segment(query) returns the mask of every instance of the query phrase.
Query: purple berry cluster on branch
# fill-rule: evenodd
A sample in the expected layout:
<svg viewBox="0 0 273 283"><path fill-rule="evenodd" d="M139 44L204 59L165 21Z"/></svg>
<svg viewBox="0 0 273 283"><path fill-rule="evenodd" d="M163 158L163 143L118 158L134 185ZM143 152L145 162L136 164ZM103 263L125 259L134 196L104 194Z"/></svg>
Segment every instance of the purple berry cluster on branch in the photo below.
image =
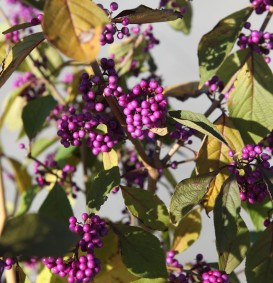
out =
<svg viewBox="0 0 273 283"><path fill-rule="evenodd" d="M270 159L270 155L264 153L261 146L249 144L242 148L242 153L239 159L231 150L227 153L233 157L234 155L234 161L230 164L236 166L230 170L235 173L239 187L240 191L240 197L242 201L247 201L251 204L258 202L263 202L268 195L267 185L263 178L263 174L262 170L268 170L272 171L273 169L268 160Z"/></svg>
<svg viewBox="0 0 273 283"><path fill-rule="evenodd" d="M123 108L123 112L126 118L127 128L133 138L138 138L142 140L146 137L153 138L156 136L151 130L153 128L158 128L164 126L166 118L168 103L163 94L163 88L155 81L151 81L141 80L141 82L133 87L132 91L128 94L121 95L118 99L119 105Z"/></svg>
<svg viewBox="0 0 273 283"><path fill-rule="evenodd" d="M252 5L256 13L257 14L261 14L270 9L271 8L269 7L273 5L273 1L271 0L250 0L250 2Z"/></svg>
<svg viewBox="0 0 273 283"><path fill-rule="evenodd" d="M46 257L42 259L43 264L51 270L53 274L57 274L61 277L67 277L68 283L89 283L96 275L100 270L100 260L94 256L94 249L103 247L103 243L100 239L107 234L108 230L105 221L98 216L93 214L89 215L83 212L82 217L83 223L78 222L75 216L69 218L69 230L79 235L83 238L77 243L73 255L69 257L61 257L57 258L51 257ZM81 254L79 257L79 253Z"/></svg>
<svg viewBox="0 0 273 283"><path fill-rule="evenodd" d="M240 48L241 49L249 48L253 50L255 52L263 55L265 59L266 63L270 63L271 61L270 57L267 56L273 48L273 33L259 31L250 29L251 25L248 21L245 24L245 28L250 30L249 36L243 33L240 34L239 37L237 44Z"/></svg>

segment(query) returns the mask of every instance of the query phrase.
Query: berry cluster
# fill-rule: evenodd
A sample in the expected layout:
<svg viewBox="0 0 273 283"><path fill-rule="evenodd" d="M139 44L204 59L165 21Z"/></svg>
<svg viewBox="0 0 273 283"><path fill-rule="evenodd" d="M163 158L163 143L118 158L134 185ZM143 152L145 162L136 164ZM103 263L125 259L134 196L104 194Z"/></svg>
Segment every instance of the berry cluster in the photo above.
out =
<svg viewBox="0 0 273 283"><path fill-rule="evenodd" d="M265 12L265 11L270 9L270 5L271 6L273 5L273 1L271 0L250 0L251 3L254 9L257 14L261 14Z"/></svg>
<svg viewBox="0 0 273 283"><path fill-rule="evenodd" d="M250 48L255 52L261 54L265 56L265 61L270 64L271 58L267 56L273 48L273 33L259 31L257 30L252 30L250 29L251 25L249 22L246 22L244 27L250 31L249 35L247 35L243 33L240 34L239 37L237 44L240 48L241 49Z"/></svg>
<svg viewBox="0 0 273 283"><path fill-rule="evenodd" d="M81 235L82 239L78 243L75 249L75 253L71 257L67 258L61 258L47 257L42 259L43 264L47 266L54 274L58 274L60 277L64 277L68 276L67 279L68 283L87 283L91 281L100 270L100 263L99 259L94 256L94 248L102 248L103 244L100 237L104 237L108 232L105 221L96 215L89 215L83 212L82 217L84 223L78 223L76 217L73 216L69 218L69 229L73 232ZM81 252L82 255L78 257L78 252Z"/></svg>
<svg viewBox="0 0 273 283"><path fill-rule="evenodd" d="M137 84L128 95L122 95L118 98L118 102L121 107L123 107L123 112L126 118L127 128L128 132L130 132L133 138L138 138L142 140L146 137L154 138L155 134L150 130L153 128L157 128L162 126L166 123L166 118L168 103L163 94L163 88L155 81L151 81L141 80L140 84Z"/></svg>
<svg viewBox="0 0 273 283"><path fill-rule="evenodd" d="M16 262L17 261L12 258L8 258L10 257L4 259L0 259L0 270L4 269L6 270L10 270L12 267ZM0 280L1 278L1 277L0 275ZM1 271L0 273L1 274Z"/></svg>
<svg viewBox="0 0 273 283"><path fill-rule="evenodd" d="M126 26L129 24L129 20L125 17L122 21L122 28L118 29L117 25L114 23L110 23L105 26L100 37L100 44L103 46L107 44L112 44L114 41L114 36L116 35L118 39L123 39L125 35L126 36L129 36L130 32L128 27ZM113 12L117 10L118 10L118 5L116 2L112 2L111 4L110 2L110 10L107 9L103 7L104 6L100 4L97 6L100 6L105 12L109 17L111 17Z"/></svg>
<svg viewBox="0 0 273 283"><path fill-rule="evenodd" d="M67 189L67 193L71 193L73 198L76 198L76 193L80 191L80 189L77 185L73 180L73 176L76 171L76 169L74 166L67 164L61 169L59 168L58 164L54 159L55 154L49 154L43 164L37 163L39 162L34 162L34 173L37 175L35 179L36 179L37 184L41 187L49 186L52 182L47 181L47 174L54 174L58 180L59 185L63 187L65 189Z"/></svg>
<svg viewBox="0 0 273 283"><path fill-rule="evenodd" d="M20 94L20 96L26 98L27 102L28 102L41 96L42 96L46 89L45 84L38 79L34 74L30 72L27 72L22 75L16 78L14 82L13 83L13 87L18 88L28 83L27 87L24 88Z"/></svg>
<svg viewBox="0 0 273 283"><path fill-rule="evenodd" d="M178 260L174 258L177 252L171 250L167 252L166 262L167 266L171 271L169 275L169 281L172 283L192 283L196 282L205 283L217 282L222 283L229 283L228 275L218 270L213 270L207 262L203 260L203 255L199 253L196 257L196 263L192 264L191 268L189 270L185 270L182 264L180 264Z"/></svg>
<svg viewBox="0 0 273 283"><path fill-rule="evenodd" d="M251 204L258 202L263 202L268 195L267 186L263 178L262 170L273 170L269 163L270 155L263 153L262 147L258 145L253 145L249 144L242 148L242 153L241 158L236 160L231 163L232 165L237 166L237 169L232 168L231 171L235 172L240 191L240 197L242 201L247 201ZM234 152L230 150L228 154L235 157Z"/></svg>
<svg viewBox="0 0 273 283"><path fill-rule="evenodd" d="M217 92L219 93L223 90L224 86L223 80L222 82L218 77L218 76L214 75L216 76L214 76L209 80L205 82L205 86L209 87L208 88L208 94L213 94Z"/></svg>

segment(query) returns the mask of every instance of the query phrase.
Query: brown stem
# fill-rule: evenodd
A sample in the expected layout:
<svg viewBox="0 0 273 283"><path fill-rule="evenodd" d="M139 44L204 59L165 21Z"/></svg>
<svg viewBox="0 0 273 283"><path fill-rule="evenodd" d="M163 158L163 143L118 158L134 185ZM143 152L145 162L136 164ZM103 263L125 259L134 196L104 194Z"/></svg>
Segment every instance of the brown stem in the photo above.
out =
<svg viewBox="0 0 273 283"><path fill-rule="evenodd" d="M162 162L164 164L166 164L176 152L180 149L181 145L179 142L178 142L174 144L170 150L163 159Z"/></svg>
<svg viewBox="0 0 273 283"><path fill-rule="evenodd" d="M3 180L3 172L1 162L1 157L0 159L0 235L2 234L5 223L7 218L7 214L5 202L5 194Z"/></svg>
<svg viewBox="0 0 273 283"><path fill-rule="evenodd" d="M264 21L262 24L261 28L260 29L261 32L264 32L268 24L271 19L272 15L272 11L268 11L268 12Z"/></svg>

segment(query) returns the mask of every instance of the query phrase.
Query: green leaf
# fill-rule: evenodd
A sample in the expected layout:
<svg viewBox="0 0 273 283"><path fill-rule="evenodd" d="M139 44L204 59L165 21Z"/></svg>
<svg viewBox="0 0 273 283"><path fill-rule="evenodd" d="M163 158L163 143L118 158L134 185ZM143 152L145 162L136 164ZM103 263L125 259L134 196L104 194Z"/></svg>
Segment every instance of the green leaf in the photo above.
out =
<svg viewBox="0 0 273 283"><path fill-rule="evenodd" d="M203 36L200 42L198 48L198 52L200 77L200 86L201 86L216 73L219 68L232 49L235 43L244 24L253 11L253 7L248 7L230 15L219 21L217 25L209 32Z"/></svg>
<svg viewBox="0 0 273 283"><path fill-rule="evenodd" d="M13 170L14 175L16 184L18 188L19 193L22 193L26 191L31 185L31 177L28 173L26 168L22 166L22 164L16 160L10 157L6 157L8 160Z"/></svg>
<svg viewBox="0 0 273 283"><path fill-rule="evenodd" d="M0 73L0 87L4 86L3 85L11 75L29 54L32 50L36 47L44 40L44 36L42 32L38 32L40 33L35 33L25 37L18 43L14 46L13 46L8 55L2 64L2 69Z"/></svg>
<svg viewBox="0 0 273 283"><path fill-rule="evenodd" d="M30 23L25 22L27 23L25 23L19 24L11 27L1 33L5 35L6 34L11 33L15 31L22 30L20 29L25 29L29 27L31 27L34 25Z"/></svg>
<svg viewBox="0 0 273 283"><path fill-rule="evenodd" d="M168 168L164 168L163 170L163 174L164 176L168 181L172 187L171 189L173 190L176 187L177 183L176 179L175 178Z"/></svg>
<svg viewBox="0 0 273 283"><path fill-rule="evenodd" d="M186 11L187 12L183 13L183 17L182 19L178 19L174 21L169 22L169 25L174 29L178 31L182 31L184 34L188 35L190 32L191 28L192 16L193 12L192 11L192 7L191 3L185 0L177 0L176 3L177 3L179 8L185 7ZM166 5L170 8L171 4Z"/></svg>
<svg viewBox="0 0 273 283"><path fill-rule="evenodd" d="M201 219L200 210L199 208L192 211L185 216L179 223L174 232L173 244L172 245L171 250L173 250L179 253L181 253L187 249L199 238L201 230L202 225L201 224Z"/></svg>
<svg viewBox="0 0 273 283"><path fill-rule="evenodd" d="M264 226L264 220L269 217L268 216L271 209L272 210L273 208L271 200L268 197L266 200L261 203L258 203L250 204L247 202L246 201L245 207L249 215L256 230L257 231L264 231L265 227Z"/></svg>
<svg viewBox="0 0 273 283"><path fill-rule="evenodd" d="M214 124L213 124L202 114L189 111L181 110L183 111L169 111L169 114L173 119L181 124L196 130L206 135L207 135L211 136L228 145L225 139Z"/></svg>
<svg viewBox="0 0 273 283"><path fill-rule="evenodd" d="M89 0L55 0L53 1L47 1L44 8L44 18L42 27L45 35L48 41L65 55L68 57L81 62L87 62L94 61L98 54L100 46L99 41L103 26L109 22L109 20L105 12L93 2Z"/></svg>
<svg viewBox="0 0 273 283"><path fill-rule="evenodd" d="M109 152L104 152L102 153L103 157L103 165L105 170L108 170L112 168L113 167L118 166L118 156L116 151L112 148Z"/></svg>
<svg viewBox="0 0 273 283"><path fill-rule="evenodd" d="M267 186L267 188L271 201L273 201L273 175L272 171L264 169L262 169L262 172L263 178Z"/></svg>
<svg viewBox="0 0 273 283"><path fill-rule="evenodd" d="M215 202L214 215L214 222L216 238L216 244L219 257L219 266L220 270L224 270L225 272L230 273L240 264L245 257L250 243L250 237L248 229L240 215L241 199L240 201L239 189L236 177L230 176L225 182Z"/></svg>
<svg viewBox="0 0 273 283"><path fill-rule="evenodd" d="M62 146L63 147L59 147L56 154L55 159L58 163L61 160L65 159L71 156L77 149L77 147L73 146L68 147L70 148L66 148Z"/></svg>
<svg viewBox="0 0 273 283"><path fill-rule="evenodd" d="M57 102L51 97L53 96L47 95L49 96L40 97L36 99L31 101L24 107L23 111L22 116L24 127L25 130L29 138L29 139L33 139L41 129L47 117L57 104Z"/></svg>
<svg viewBox="0 0 273 283"><path fill-rule="evenodd" d="M113 226L114 231L119 237L122 258L124 263L130 272L138 277L151 278L167 277L167 273L165 261L165 256L163 251L161 247L159 239L153 235L145 231L138 227L134 227L126 225L119 224Z"/></svg>
<svg viewBox="0 0 273 283"><path fill-rule="evenodd" d="M33 185L28 188L20 195L20 199L18 208L16 214L16 216L21 215L27 213L35 197L41 190L41 188L40 187L36 185Z"/></svg>
<svg viewBox="0 0 273 283"><path fill-rule="evenodd" d="M130 24L137 24L154 23L159 22L172 21L182 17L184 16L180 13L175 11L164 9L153 9L148 7L144 5L141 5L137 7L137 8L125 10L120 13L115 17L111 20L116 23L121 23L124 17L128 18Z"/></svg>
<svg viewBox="0 0 273 283"><path fill-rule="evenodd" d="M57 137L53 137L55 138L42 138L35 140L35 141L32 145L31 150L31 154L33 157L37 157L38 156L46 150L56 142L56 141L60 139Z"/></svg>
<svg viewBox="0 0 273 283"><path fill-rule="evenodd" d="M100 134L107 134L108 132L108 130L107 125L103 124L100 124L96 127L95 132L96 132Z"/></svg>
<svg viewBox="0 0 273 283"><path fill-rule="evenodd" d="M24 3L32 6L37 9L42 10L43 10L45 3L46 0L22 0L23 3L24 1Z"/></svg>
<svg viewBox="0 0 273 283"><path fill-rule="evenodd" d="M133 283L131 282L138 283L167 283L170 281L164 278L157 278L153 279L141 278L141 279L134 281L130 282Z"/></svg>
<svg viewBox="0 0 273 283"><path fill-rule="evenodd" d="M231 92L228 102L229 113L236 127L240 132L245 143L257 143L272 130L273 108L273 86L272 84L273 76L272 72L262 55L252 52L252 56L249 57L237 77L237 81L235 85L235 89Z"/></svg>
<svg viewBox="0 0 273 283"><path fill-rule="evenodd" d="M228 56L220 67L217 71L216 74L219 78L220 80L224 82L225 86L233 76L245 63L247 59L250 54L250 50L251 49L247 48L245 49L236 51Z"/></svg>
<svg viewBox="0 0 273 283"><path fill-rule="evenodd" d="M150 191L143 190L139 188L133 188L121 186L123 198L124 198L125 204L131 213L136 217L146 226L151 229L158 230L166 230L169 222L169 218L168 211L164 203L160 200L158 196Z"/></svg>
<svg viewBox="0 0 273 283"><path fill-rule="evenodd" d="M87 190L87 205L90 210L95 211L93 212L99 211L100 208L108 198L108 194L110 193L112 189L120 184L120 175L119 168L116 166L108 170L105 170L100 172L89 182Z"/></svg>
<svg viewBox="0 0 273 283"><path fill-rule="evenodd" d="M27 259L33 256L41 257L48 256L63 256L70 248L74 246L77 240L79 239L77 235L69 231L68 225L43 215L33 214L28 214L13 218L7 221L2 235L0 241L0 254L5 257L22 255L22 259Z"/></svg>
<svg viewBox="0 0 273 283"><path fill-rule="evenodd" d="M215 173L211 173L197 176L185 179L177 184L175 191L171 199L170 210L171 221L175 223L178 222L188 213L192 210L195 205L199 204L206 193L211 182L215 176Z"/></svg>
<svg viewBox="0 0 273 283"><path fill-rule="evenodd" d="M249 283L255 283L260 282L265 283L269 283L273 282L273 223L271 222L269 226L265 230L262 234L258 241L255 242L248 252L246 259L246 266L245 270L247 281Z"/></svg>
<svg viewBox="0 0 273 283"><path fill-rule="evenodd" d="M45 267L39 272L39 273L36 279L35 283L67 283L67 277L62 278L57 274L53 274L49 268Z"/></svg>
<svg viewBox="0 0 273 283"><path fill-rule="evenodd" d="M55 219L59 221L61 221L67 224L69 219L69 217L73 216L73 211L71 205L63 188L57 184L55 184L53 188L50 191L47 197L41 206L39 210L39 214L42 215L48 216Z"/></svg>

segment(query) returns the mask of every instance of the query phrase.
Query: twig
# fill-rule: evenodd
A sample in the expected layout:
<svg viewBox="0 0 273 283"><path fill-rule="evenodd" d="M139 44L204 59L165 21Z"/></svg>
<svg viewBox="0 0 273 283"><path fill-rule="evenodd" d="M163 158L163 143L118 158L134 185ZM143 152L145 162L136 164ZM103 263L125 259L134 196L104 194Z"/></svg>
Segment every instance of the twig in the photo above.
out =
<svg viewBox="0 0 273 283"><path fill-rule="evenodd" d="M271 19L272 15L272 11L268 11L268 12L264 21L262 24L261 28L260 29L261 32L264 32L268 24Z"/></svg>
<svg viewBox="0 0 273 283"><path fill-rule="evenodd" d="M37 69L41 75L42 76L41 80L46 84L52 93L53 96L57 99L60 104L64 104L66 103L63 97L62 96L51 81L50 81L40 67L38 65ZM29 54L29 56L34 65L35 61L31 54Z"/></svg>
<svg viewBox="0 0 273 283"><path fill-rule="evenodd" d="M1 161L1 157L0 159L0 235L2 234L5 223L7 218L7 214L5 202L5 194L3 180L3 173Z"/></svg>
<svg viewBox="0 0 273 283"><path fill-rule="evenodd" d="M174 144L170 150L162 160L162 163L165 164L169 161L174 154L180 149L181 145L182 144L178 142Z"/></svg>

